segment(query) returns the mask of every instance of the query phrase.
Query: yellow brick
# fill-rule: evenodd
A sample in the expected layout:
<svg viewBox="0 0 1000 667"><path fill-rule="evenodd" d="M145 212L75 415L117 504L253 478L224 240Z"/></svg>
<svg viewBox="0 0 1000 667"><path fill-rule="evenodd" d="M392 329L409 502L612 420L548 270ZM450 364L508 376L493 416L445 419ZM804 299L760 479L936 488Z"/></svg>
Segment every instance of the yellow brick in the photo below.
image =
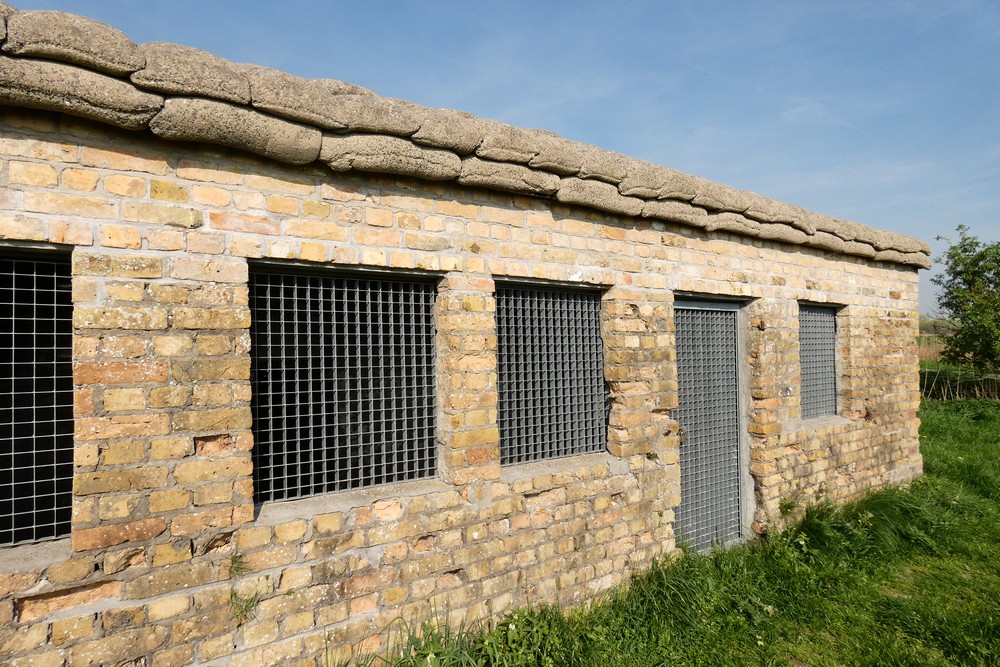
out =
<svg viewBox="0 0 1000 667"><path fill-rule="evenodd" d="M294 215L298 214L298 200L293 198L274 195L266 197L266 209L271 212L283 214Z"/></svg>
<svg viewBox="0 0 1000 667"><path fill-rule="evenodd" d="M101 520L111 520L127 518L133 514L139 503L139 496L134 494L122 496L115 495L102 497L98 499L98 515Z"/></svg>
<svg viewBox="0 0 1000 667"><path fill-rule="evenodd" d="M129 301L135 302L142 301L145 294L145 284L141 282L128 282L124 283L106 283L106 291L108 298L112 300Z"/></svg>
<svg viewBox="0 0 1000 667"><path fill-rule="evenodd" d="M189 610L191 605L190 596L182 595L154 600L148 604L148 616L151 621L158 621L177 616L183 614Z"/></svg>
<svg viewBox="0 0 1000 667"><path fill-rule="evenodd" d="M198 203L211 206L224 207L229 205L232 199L230 192L224 189L216 187L196 184L192 189L192 196L195 202Z"/></svg>
<svg viewBox="0 0 1000 667"><path fill-rule="evenodd" d="M44 164L27 162L9 162L9 181L13 184L20 184L47 187L57 185L57 172L52 166Z"/></svg>
<svg viewBox="0 0 1000 667"><path fill-rule="evenodd" d="M478 207L474 205L464 204L454 201L449 201L445 200L436 202L435 211L440 214L450 216L468 218L476 218L478 214Z"/></svg>
<svg viewBox="0 0 1000 667"><path fill-rule="evenodd" d="M136 228L117 225L102 225L100 229L100 244L106 247L137 249L141 247L141 238L140 231Z"/></svg>
<svg viewBox="0 0 1000 667"><path fill-rule="evenodd" d="M331 211L331 205L319 202L315 202L310 200L306 200L302 202L302 212L303 216L318 218L325 218L329 216Z"/></svg>
<svg viewBox="0 0 1000 667"><path fill-rule="evenodd" d="M145 179L139 177L115 174L108 176L104 179L104 190L108 193L133 198L146 196L147 186Z"/></svg>
<svg viewBox="0 0 1000 667"><path fill-rule="evenodd" d="M140 388L110 388L105 390L104 395L104 407L107 412L138 410L144 409L145 405L144 390Z"/></svg>
<svg viewBox="0 0 1000 667"><path fill-rule="evenodd" d="M192 349L194 342L190 336L182 335L153 336L153 345L154 353L159 357L170 357L183 355L187 353Z"/></svg>
<svg viewBox="0 0 1000 667"><path fill-rule="evenodd" d="M150 495L150 513L158 513L182 509L188 506L189 500L189 496L188 491L181 489L167 489L169 490L153 491Z"/></svg>
<svg viewBox="0 0 1000 667"><path fill-rule="evenodd" d="M94 561L93 557L85 557L58 562L45 570L45 578L52 583L67 583L82 580L94 572Z"/></svg>
<svg viewBox="0 0 1000 667"><path fill-rule="evenodd" d="M115 204L98 197L29 191L24 194L24 210L30 212L101 219L113 219L117 217L117 213Z"/></svg>
<svg viewBox="0 0 1000 667"><path fill-rule="evenodd" d="M226 242L226 236L221 234L194 232L187 233L187 251L194 253L218 255L225 252Z"/></svg>
<svg viewBox="0 0 1000 667"><path fill-rule="evenodd" d="M149 229L146 233L147 242L150 250L180 250L184 248L184 233L178 230L168 229Z"/></svg>
<svg viewBox="0 0 1000 667"><path fill-rule="evenodd" d="M292 522L280 524L274 527L275 538L280 542L287 542L299 540L305 535L308 524L302 520L298 520Z"/></svg>
<svg viewBox="0 0 1000 667"><path fill-rule="evenodd" d="M367 209L365 216L365 220L367 224L378 227L391 227L393 223L393 216L391 211L383 209Z"/></svg>
<svg viewBox="0 0 1000 667"><path fill-rule="evenodd" d="M150 195L151 199L167 201L178 203L183 203L187 202L189 198L189 194L182 186L170 181L155 179L150 180Z"/></svg>
<svg viewBox="0 0 1000 667"><path fill-rule="evenodd" d="M194 447L192 438L174 437L160 438L152 441L151 446L151 455L153 459L160 460L182 458L187 456L193 453Z"/></svg>
<svg viewBox="0 0 1000 667"><path fill-rule="evenodd" d="M182 540L177 543L163 544L154 545L153 560L153 567L159 567L189 561L192 557L190 541Z"/></svg>
<svg viewBox="0 0 1000 667"><path fill-rule="evenodd" d="M254 527L239 530L236 534L236 544L238 549L245 550L266 545L270 542L270 529L267 527Z"/></svg>
<svg viewBox="0 0 1000 667"><path fill-rule="evenodd" d="M189 229L199 227L204 223L203 211L179 206L164 205L149 203L124 202L122 206L122 216L124 220L158 224L163 224L174 227Z"/></svg>
<svg viewBox="0 0 1000 667"><path fill-rule="evenodd" d="M81 169L65 169L62 174L62 181L64 186L71 189L82 191L95 191L100 179L100 174L93 171Z"/></svg>
<svg viewBox="0 0 1000 667"><path fill-rule="evenodd" d="M89 637L93 633L94 627L94 616L88 615L58 620L52 623L51 640L53 645L58 646Z"/></svg>
<svg viewBox="0 0 1000 667"><path fill-rule="evenodd" d="M102 462L106 465L117 465L140 462L145 458L145 445L140 441L122 441L107 444L102 453ZM141 407L144 401L141 396L141 390L139 390L139 397L132 408Z"/></svg>
<svg viewBox="0 0 1000 667"><path fill-rule="evenodd" d="M347 229L329 221L301 220L288 220L284 222L284 233L290 236L336 241L346 241L348 236Z"/></svg>
<svg viewBox="0 0 1000 667"><path fill-rule="evenodd" d="M318 243L313 243L303 242L300 247L299 258L304 261L323 262L327 261L327 251L326 246Z"/></svg>
<svg viewBox="0 0 1000 667"><path fill-rule="evenodd" d="M200 506L231 502L233 494L233 484L229 482L218 483L203 485L195 488L193 494L193 501L195 506Z"/></svg>
<svg viewBox="0 0 1000 667"><path fill-rule="evenodd" d="M262 175L251 174L246 176L246 184L249 188L304 195L311 195L315 190L315 184L309 181L274 178Z"/></svg>
<svg viewBox="0 0 1000 667"><path fill-rule="evenodd" d="M111 149L103 149L84 146L81 152L80 163L86 166L122 171L136 171L161 175L169 173L171 168L166 159L161 157L151 155L145 156L135 154L125 149L121 152Z"/></svg>
<svg viewBox="0 0 1000 667"><path fill-rule="evenodd" d="M344 524L344 518L343 514L339 512L319 515L316 515L313 519L314 530L318 533L331 533L336 532L342 529Z"/></svg>
<svg viewBox="0 0 1000 667"><path fill-rule="evenodd" d="M68 220L60 220L50 223L50 240L54 243L78 246L90 246L94 243L93 235L87 223L82 221Z"/></svg>

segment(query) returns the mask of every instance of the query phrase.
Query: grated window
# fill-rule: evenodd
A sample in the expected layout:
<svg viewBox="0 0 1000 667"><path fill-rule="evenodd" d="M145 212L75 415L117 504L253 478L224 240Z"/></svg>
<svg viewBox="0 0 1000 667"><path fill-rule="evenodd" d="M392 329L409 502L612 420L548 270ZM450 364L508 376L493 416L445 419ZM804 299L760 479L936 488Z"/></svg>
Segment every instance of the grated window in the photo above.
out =
<svg viewBox="0 0 1000 667"><path fill-rule="evenodd" d="M674 415L680 429L681 503L677 510L675 528L679 539L689 543L699 551L734 542L742 537L741 438L739 376L739 313L737 305L720 303L700 305L678 301L675 305L675 322L679 403Z"/></svg>
<svg viewBox="0 0 1000 667"><path fill-rule="evenodd" d="M501 463L505 465L607 450L607 418L610 396L604 377L602 341L600 331L600 293L591 292L511 286L500 286L497 292L499 410Z"/></svg>
<svg viewBox="0 0 1000 667"><path fill-rule="evenodd" d="M258 501L290 499L428 477L436 472L435 376L433 307L436 293L434 283L363 277L345 277L262 268L251 272L250 285L254 437L254 483Z"/></svg>
<svg viewBox="0 0 1000 667"><path fill-rule="evenodd" d="M58 538L69 534L71 526L73 454L72 312L70 266L68 257L29 258L0 257L0 544L8 545Z"/></svg>
<svg viewBox="0 0 1000 667"><path fill-rule="evenodd" d="M801 406L802 418L806 419L837 414L836 349L836 308L805 305L800 304L799 313L800 366L801 376Z"/></svg>

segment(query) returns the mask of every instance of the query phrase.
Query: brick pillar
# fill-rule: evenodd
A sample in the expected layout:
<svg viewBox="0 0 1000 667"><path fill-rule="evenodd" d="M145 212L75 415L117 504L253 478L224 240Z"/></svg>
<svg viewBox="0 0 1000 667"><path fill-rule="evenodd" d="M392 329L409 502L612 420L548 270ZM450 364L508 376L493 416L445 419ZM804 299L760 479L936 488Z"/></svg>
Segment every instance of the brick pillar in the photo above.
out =
<svg viewBox="0 0 1000 667"><path fill-rule="evenodd" d="M74 299L76 414L73 550L99 553L106 575L133 565L163 566L193 560L220 534L252 519L250 408L247 269L245 260L216 257L77 253L74 258ZM199 573L185 586L210 577L208 563L201 562ZM126 589L128 597L145 597L144 591Z"/></svg>
<svg viewBox="0 0 1000 667"><path fill-rule="evenodd" d="M497 423L497 404L498 400L496 356L497 347L495 286L493 279L452 273L442 280L436 305L436 317L438 332L438 373L441 401L439 431L442 479L463 487L475 481L497 480L500 473L499 433Z"/></svg>

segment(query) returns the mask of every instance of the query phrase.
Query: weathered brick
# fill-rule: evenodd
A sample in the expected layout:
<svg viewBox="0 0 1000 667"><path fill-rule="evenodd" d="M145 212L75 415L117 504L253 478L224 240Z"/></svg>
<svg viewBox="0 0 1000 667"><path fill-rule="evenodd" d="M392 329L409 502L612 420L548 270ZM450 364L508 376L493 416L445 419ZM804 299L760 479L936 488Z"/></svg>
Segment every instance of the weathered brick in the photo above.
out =
<svg viewBox="0 0 1000 667"><path fill-rule="evenodd" d="M78 472L73 479L73 493L79 496L87 496L97 493L112 493L118 491L130 491L144 489L153 489L163 485L167 478L167 468L131 468L124 470L99 470L95 472Z"/></svg>
<svg viewBox="0 0 1000 667"><path fill-rule="evenodd" d="M156 361L129 361L127 362L77 362L74 367L74 382L79 385L98 385L121 384L143 382L164 382L168 376L169 367L166 362Z"/></svg>
<svg viewBox="0 0 1000 667"><path fill-rule="evenodd" d="M104 189L106 193L127 197L136 198L145 196L147 191L147 183L145 179L140 177L126 175L115 174L107 176L104 180Z"/></svg>
<svg viewBox="0 0 1000 667"><path fill-rule="evenodd" d="M182 229L194 229L202 226L204 222L204 214L201 210L182 206L147 203L124 202L122 206L123 210L122 215L123 219L129 221L154 224L161 224Z"/></svg>
<svg viewBox="0 0 1000 667"><path fill-rule="evenodd" d="M296 237L346 242L348 235L348 229L329 221L289 219L283 223L285 234Z"/></svg>
<svg viewBox="0 0 1000 667"><path fill-rule="evenodd" d="M52 624L51 641L54 646L61 646L75 642L90 637L94 631L94 619L92 615L87 615L54 621Z"/></svg>
<svg viewBox="0 0 1000 667"><path fill-rule="evenodd" d="M244 284L248 278L247 263L239 258L211 257L178 257L171 260L170 267L170 276L176 279L206 281Z"/></svg>
<svg viewBox="0 0 1000 667"><path fill-rule="evenodd" d="M229 458L206 460L198 460L178 465L174 472L174 479L178 484L185 485L201 482L215 481L243 476L247 476L251 473L252 467L249 457L238 456Z"/></svg>
<svg viewBox="0 0 1000 667"><path fill-rule="evenodd" d="M193 554L192 543L190 539L183 539L164 544L158 544L153 547L153 567L160 567L185 562L192 560ZM175 518L171 523L171 527L176 521Z"/></svg>
<svg viewBox="0 0 1000 667"><path fill-rule="evenodd" d="M193 440L189 437L169 437L167 438L159 438L152 440L151 447L151 457L154 459L172 459L185 457L194 452Z"/></svg>
<svg viewBox="0 0 1000 667"><path fill-rule="evenodd" d="M128 494L124 495L115 495L103 496L98 498L98 516L103 521L111 521L129 518L134 514L140 503L140 496L136 494Z"/></svg>
<svg viewBox="0 0 1000 667"><path fill-rule="evenodd" d="M151 539L163 533L166 529L166 522L161 518L148 518L126 523L107 525L94 528L75 530L72 534L72 543L74 551L84 551L108 547L129 542L138 542Z"/></svg>
<svg viewBox="0 0 1000 667"><path fill-rule="evenodd" d="M42 163L11 161L8 165L8 179L11 184L20 184L47 187L56 186L58 179L57 172L52 166Z"/></svg>
<svg viewBox="0 0 1000 667"><path fill-rule="evenodd" d="M187 159L183 159L178 162L177 174L180 178L197 181L201 181L229 185L237 185L242 182L243 177L239 170L227 169L217 164Z"/></svg>
<svg viewBox="0 0 1000 667"><path fill-rule="evenodd" d="M80 163L85 166L121 171L132 171L163 175L169 172L170 166L164 158L150 154L144 155L83 145L80 156Z"/></svg>
<svg viewBox="0 0 1000 667"><path fill-rule="evenodd" d="M304 178L296 178L291 176L277 177L273 177L260 174L249 174L246 178L245 183L248 187L254 189L274 191L300 195L310 195L315 191L316 185L313 180Z"/></svg>
<svg viewBox="0 0 1000 667"><path fill-rule="evenodd" d="M117 218L117 208L114 203L98 197L47 192L30 191L25 193L24 200L24 210L30 212L81 217L108 220Z"/></svg>
<svg viewBox="0 0 1000 667"><path fill-rule="evenodd" d="M170 567L139 577L125 584L125 597L131 599L139 599L151 597L210 583L216 575L216 568L211 562L198 562L200 563L183 564Z"/></svg>
<svg viewBox="0 0 1000 667"><path fill-rule="evenodd" d="M121 583L116 581L102 582L24 598L17 601L18 617L22 622L33 621L48 615L54 611L61 611L100 600L116 597L121 593Z"/></svg>
<svg viewBox="0 0 1000 667"><path fill-rule="evenodd" d="M81 580L94 573L95 569L95 560L91 557L83 557L81 558L72 558L49 566L45 571L45 578L50 582L56 584L72 583Z"/></svg>
<svg viewBox="0 0 1000 667"><path fill-rule="evenodd" d="M183 407L191 404L192 394L192 389L190 386L178 385L168 385L170 386L158 387L150 390L149 397L149 406L156 409L160 408Z"/></svg>
<svg viewBox="0 0 1000 667"><path fill-rule="evenodd" d="M250 428L251 422L250 408L246 407L238 407L236 408L222 408L186 411L175 413L171 421L174 431L209 431L245 429Z"/></svg>
<svg viewBox="0 0 1000 667"><path fill-rule="evenodd" d="M172 362L171 367L172 377L178 382L203 381L250 380L250 359L220 359L189 361L185 360Z"/></svg>
<svg viewBox="0 0 1000 667"><path fill-rule="evenodd" d="M221 255L225 252L227 236L222 234L198 232L191 231L187 235L187 251L193 253Z"/></svg>
<svg viewBox="0 0 1000 667"><path fill-rule="evenodd" d="M101 459L103 465L120 465L139 462L145 458L145 444L141 441L129 440L107 443L102 446ZM137 401L139 409L143 406L141 399ZM141 389L138 394L141 398Z"/></svg>
<svg viewBox="0 0 1000 667"><path fill-rule="evenodd" d="M33 218L25 218L20 215L0 215L0 238L27 241L43 241L47 240L47 234L46 227L41 220Z"/></svg>
<svg viewBox="0 0 1000 667"><path fill-rule="evenodd" d="M187 190L182 186L176 183L159 179L150 179L150 198L156 200L168 201L178 203L184 203L188 201L190 196Z"/></svg>
<svg viewBox="0 0 1000 667"><path fill-rule="evenodd" d="M186 508L190 501L190 492L185 489L164 489L166 490L153 491L150 495L149 503L150 513L154 514Z"/></svg>
<svg viewBox="0 0 1000 667"><path fill-rule="evenodd" d="M145 413L129 415L115 415L108 417L95 417L77 418L76 423L76 438L81 441L90 440L100 440L142 436L163 435L170 432L171 421L169 415L160 413Z"/></svg>
<svg viewBox="0 0 1000 667"><path fill-rule="evenodd" d="M234 441L232 436L228 434L221 434L217 435L194 437L196 452L199 456L214 457L233 453L234 449Z"/></svg>
<svg viewBox="0 0 1000 667"><path fill-rule="evenodd" d="M114 248L118 248L137 249L141 247L142 240L140 231L136 228L122 225L114 225L106 224L100 226L100 244L105 247Z"/></svg>
<svg viewBox="0 0 1000 667"><path fill-rule="evenodd" d="M151 601L148 606L148 616L151 621L158 621L167 619L183 614L189 610L191 606L191 600L189 596L185 595L176 595Z"/></svg>
<svg viewBox="0 0 1000 667"><path fill-rule="evenodd" d="M248 308L178 308L174 310L173 322L175 327L181 329L247 329L250 324L250 312Z"/></svg>
<svg viewBox="0 0 1000 667"><path fill-rule="evenodd" d="M264 216L226 211L213 211L208 215L212 229L270 235L278 234L280 230L280 222Z"/></svg>

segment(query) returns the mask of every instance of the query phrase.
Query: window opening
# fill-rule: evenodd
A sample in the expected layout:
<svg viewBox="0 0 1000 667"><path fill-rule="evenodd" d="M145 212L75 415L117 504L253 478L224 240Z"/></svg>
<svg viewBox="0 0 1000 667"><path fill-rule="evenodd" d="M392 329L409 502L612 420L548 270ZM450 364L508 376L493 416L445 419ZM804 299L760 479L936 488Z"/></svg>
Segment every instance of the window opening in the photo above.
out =
<svg viewBox="0 0 1000 667"><path fill-rule="evenodd" d="M799 313L800 368L801 378L801 418L806 419L837 414L836 347L836 308L800 304Z"/></svg>
<svg viewBox="0 0 1000 667"><path fill-rule="evenodd" d="M69 534L71 527L73 452L72 305L69 257L20 257L0 256L0 544L9 545L58 538Z"/></svg>
<svg viewBox="0 0 1000 667"><path fill-rule="evenodd" d="M497 304L499 407L498 415L500 435L501 463L505 465L603 451L607 449L607 421L610 393L604 378L603 343L600 332L601 294L591 291L507 285L497 287Z"/></svg>
<svg viewBox="0 0 1000 667"><path fill-rule="evenodd" d="M291 499L433 476L436 470L435 377L433 306L436 294L434 283L366 277L348 277L262 268L250 272L253 408L255 445L253 454L255 490L258 501Z"/></svg>

